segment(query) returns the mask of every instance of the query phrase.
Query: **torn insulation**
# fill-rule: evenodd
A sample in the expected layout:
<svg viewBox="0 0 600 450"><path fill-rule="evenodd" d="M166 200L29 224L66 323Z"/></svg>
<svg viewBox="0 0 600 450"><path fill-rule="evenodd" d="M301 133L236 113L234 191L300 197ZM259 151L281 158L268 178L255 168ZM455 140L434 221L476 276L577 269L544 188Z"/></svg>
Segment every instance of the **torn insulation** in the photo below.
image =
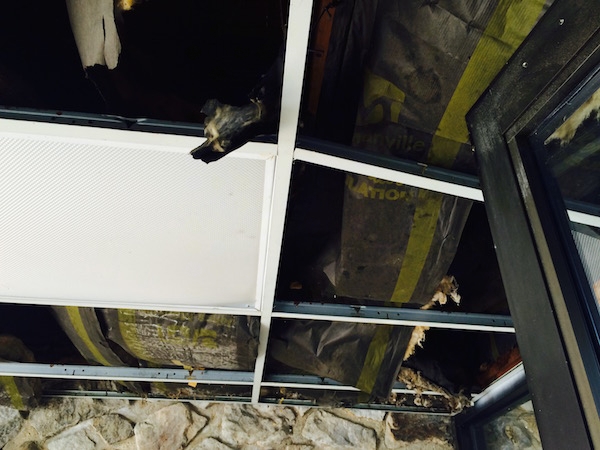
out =
<svg viewBox="0 0 600 450"><path fill-rule="evenodd" d="M445 275L439 285L431 300L419 309L431 309L436 303L440 305L445 305L449 298L458 305L460 302L461 297L458 293L458 285L455 278L453 276ZM404 360L406 360L414 354L417 346L422 347L425 340L425 332L429 330L429 326L416 326L414 329L404 355Z"/></svg>
<svg viewBox="0 0 600 450"><path fill-rule="evenodd" d="M584 121L593 115L595 115L599 120L598 112L600 109L600 88L568 118L563 122L545 142L545 144L553 140L559 140L562 146L567 145L574 137L577 131Z"/></svg>

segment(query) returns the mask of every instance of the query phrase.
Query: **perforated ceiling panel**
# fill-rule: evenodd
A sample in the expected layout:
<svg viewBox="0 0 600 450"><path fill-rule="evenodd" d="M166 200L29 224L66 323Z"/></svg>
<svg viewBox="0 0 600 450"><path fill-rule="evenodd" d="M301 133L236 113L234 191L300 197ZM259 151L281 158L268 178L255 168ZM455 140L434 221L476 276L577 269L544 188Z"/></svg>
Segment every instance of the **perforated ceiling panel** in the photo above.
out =
<svg viewBox="0 0 600 450"><path fill-rule="evenodd" d="M197 138L6 120L0 120L0 295L4 300L34 298L38 304L48 298L54 302L150 306L186 309L201 305L255 304L261 285L273 163L273 145L253 144L217 162L207 165L190 157L187 152L201 142Z"/></svg>

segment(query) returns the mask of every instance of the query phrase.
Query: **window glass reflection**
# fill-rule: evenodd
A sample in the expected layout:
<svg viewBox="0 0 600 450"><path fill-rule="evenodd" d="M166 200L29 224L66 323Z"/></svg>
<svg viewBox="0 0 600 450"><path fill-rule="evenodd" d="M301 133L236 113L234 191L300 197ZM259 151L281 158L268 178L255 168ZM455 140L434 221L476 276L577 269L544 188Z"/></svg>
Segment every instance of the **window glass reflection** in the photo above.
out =
<svg viewBox="0 0 600 450"><path fill-rule="evenodd" d="M598 90L559 126L545 141L546 157L546 165L558 182L561 192L566 199L600 205L600 90Z"/></svg>
<svg viewBox="0 0 600 450"><path fill-rule="evenodd" d="M577 204L588 210L597 210L600 205L600 88L594 92L571 114L565 114L562 122L544 142L545 157L544 161L551 174L556 180L565 201ZM571 222L571 227L573 238L584 268L585 273L595 297L596 304L600 306L600 228L579 224ZM567 101L565 109L570 105Z"/></svg>
<svg viewBox="0 0 600 450"><path fill-rule="evenodd" d="M485 439L486 449L493 450L522 449L542 449L542 447L537 425L533 411L532 403L530 400L512 409L492 420L483 426L483 431Z"/></svg>
<svg viewBox="0 0 600 450"><path fill-rule="evenodd" d="M595 296L596 301L600 308L600 229L595 227L588 226L572 223L572 234L584 267L585 272Z"/></svg>

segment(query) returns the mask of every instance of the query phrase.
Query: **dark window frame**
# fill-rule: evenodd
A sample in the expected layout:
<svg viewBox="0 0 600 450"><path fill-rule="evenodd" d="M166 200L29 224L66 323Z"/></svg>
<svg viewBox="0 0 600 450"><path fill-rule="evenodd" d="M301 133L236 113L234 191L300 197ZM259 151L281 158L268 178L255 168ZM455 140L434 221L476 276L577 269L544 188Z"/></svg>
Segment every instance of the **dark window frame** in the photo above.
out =
<svg viewBox="0 0 600 450"><path fill-rule="evenodd" d="M516 377L507 384L499 387L495 386L488 388L493 390L494 395L490 395L491 399L481 399L476 402L474 406L466 410L455 417L455 425L458 448L463 449L478 450L482 450L486 449L485 433L483 429L484 425L507 412L531 399L524 372L520 371Z"/></svg>
<svg viewBox="0 0 600 450"><path fill-rule="evenodd" d="M600 3L588 0L557 0L549 9L530 35L466 117L478 159L485 204L522 356L542 442L549 448L600 448L600 364L597 351L597 334L584 299L591 292L584 284L568 236L568 222L564 203L555 196L530 147L530 137L600 66L600 22L592 18L600 17Z"/></svg>

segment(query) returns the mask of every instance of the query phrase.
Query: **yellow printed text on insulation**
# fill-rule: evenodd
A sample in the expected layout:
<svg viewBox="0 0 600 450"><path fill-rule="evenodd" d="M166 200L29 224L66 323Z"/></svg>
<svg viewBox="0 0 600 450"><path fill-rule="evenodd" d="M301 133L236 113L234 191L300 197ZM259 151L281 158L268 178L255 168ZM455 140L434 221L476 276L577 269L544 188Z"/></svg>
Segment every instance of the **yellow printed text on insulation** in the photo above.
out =
<svg viewBox="0 0 600 450"><path fill-rule="evenodd" d="M369 177L367 182L365 179L356 178L351 175L346 175L346 187L353 193L363 197L378 200L385 200L390 201L403 200L408 198L412 195L404 189L402 189L403 184L397 183L389 182L372 177Z"/></svg>

